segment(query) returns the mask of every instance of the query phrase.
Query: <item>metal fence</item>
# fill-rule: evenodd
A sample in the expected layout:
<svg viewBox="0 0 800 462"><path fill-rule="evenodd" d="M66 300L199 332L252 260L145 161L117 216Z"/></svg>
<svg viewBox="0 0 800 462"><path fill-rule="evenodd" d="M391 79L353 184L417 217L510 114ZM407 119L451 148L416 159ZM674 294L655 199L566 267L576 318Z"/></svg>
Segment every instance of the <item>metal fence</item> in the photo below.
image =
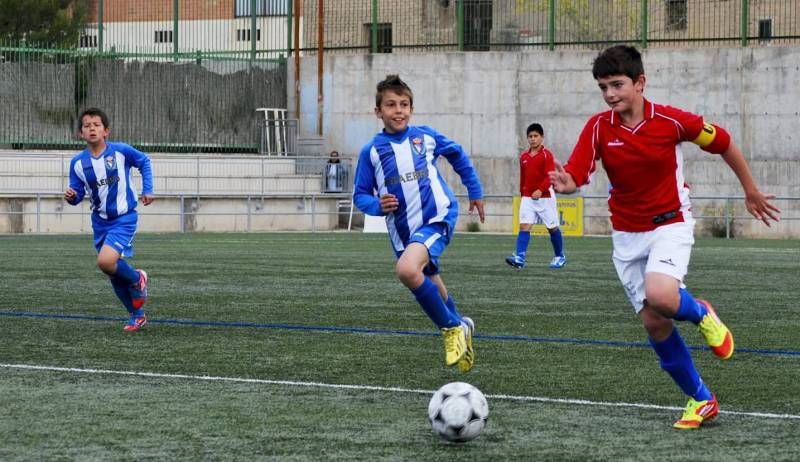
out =
<svg viewBox="0 0 800 462"><path fill-rule="evenodd" d="M800 1L796 0L418 0L399 2L392 0L306 0L304 6L303 50L314 52L322 42L325 52L363 52L390 53L429 50L474 51L579 48L600 48L609 44L628 43L643 47L662 46L759 46L800 42Z"/></svg>
<svg viewBox="0 0 800 462"><path fill-rule="evenodd" d="M90 13L89 23L72 48L62 49L20 41L0 43L0 148L78 148L76 117L82 108L95 105L108 111L112 120L112 136L153 152L291 152L296 139L290 136L278 147L274 136L267 142L260 108L287 108L287 61L324 49L324 53L396 53L435 50L487 51L555 50L569 48L599 48L612 43L633 43L643 47L666 46L759 46L800 43L800 0L404 0L225 0L202 2L186 0L95 0Z"/></svg>

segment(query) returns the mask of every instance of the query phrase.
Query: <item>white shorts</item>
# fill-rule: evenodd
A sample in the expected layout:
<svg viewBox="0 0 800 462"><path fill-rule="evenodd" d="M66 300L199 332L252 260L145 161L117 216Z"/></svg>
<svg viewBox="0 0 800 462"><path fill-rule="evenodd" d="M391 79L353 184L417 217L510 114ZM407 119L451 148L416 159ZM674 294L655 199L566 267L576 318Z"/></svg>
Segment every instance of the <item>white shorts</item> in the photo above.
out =
<svg viewBox="0 0 800 462"><path fill-rule="evenodd" d="M525 224L544 224L549 230L557 227L559 222L558 218L556 198L552 196L548 198L542 198L535 200L530 197L522 197L520 202L519 219L520 223Z"/></svg>
<svg viewBox="0 0 800 462"><path fill-rule="evenodd" d="M694 220L687 213L685 217L689 221L662 226L652 231L639 233L614 231L612 235L613 251L613 263L626 293L637 314L643 308L645 297L645 274L652 272L669 275L681 282L681 287L684 288L683 279L687 272L694 240L693 234Z"/></svg>

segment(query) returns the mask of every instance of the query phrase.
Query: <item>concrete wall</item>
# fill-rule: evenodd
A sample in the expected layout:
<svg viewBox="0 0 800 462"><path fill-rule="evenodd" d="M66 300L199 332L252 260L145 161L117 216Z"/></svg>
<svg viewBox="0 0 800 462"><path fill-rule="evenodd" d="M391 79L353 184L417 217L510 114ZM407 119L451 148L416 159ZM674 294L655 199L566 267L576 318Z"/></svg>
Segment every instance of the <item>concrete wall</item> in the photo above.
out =
<svg viewBox="0 0 800 462"><path fill-rule="evenodd" d="M388 74L397 73L413 88L415 112L412 123L430 125L462 144L473 158L488 194L514 194L518 187L517 154L526 145L524 128L535 120L545 125L545 142L560 160L565 162L585 122L593 114L607 109L590 71L596 51L523 52L429 53L421 54L327 55L323 64L323 103L317 104L317 57L302 58L299 82L301 136L311 136L318 131L318 110L322 111L325 149L356 155L382 126L373 113L376 83ZM726 127L743 150L761 190L783 197L800 197L800 100L800 47L767 47L763 48L678 49L645 50L643 54L647 79L645 96L655 102L673 105L704 115L706 119ZM741 186L724 161L685 143L686 175L695 196L742 195ZM773 229L743 225L743 232L761 236L800 236L800 224L790 220ZM607 179L601 168L583 193L599 195L607 193ZM786 217L800 217L800 201L780 201ZM605 213L604 203L589 205L589 214ZM288 108L295 108L295 90L290 87ZM457 192L464 192L452 175L448 180ZM290 66L289 82L294 82L294 68Z"/></svg>

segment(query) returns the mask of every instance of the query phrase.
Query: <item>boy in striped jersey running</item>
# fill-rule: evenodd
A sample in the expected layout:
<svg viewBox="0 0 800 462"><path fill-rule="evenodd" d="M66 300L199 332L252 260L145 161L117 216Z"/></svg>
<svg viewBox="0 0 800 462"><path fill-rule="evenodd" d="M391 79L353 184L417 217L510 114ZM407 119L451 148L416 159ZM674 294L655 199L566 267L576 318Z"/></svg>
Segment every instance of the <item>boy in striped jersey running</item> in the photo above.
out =
<svg viewBox="0 0 800 462"><path fill-rule="evenodd" d="M89 196L95 249L98 253L97 265L109 277L115 293L129 313L129 319L122 330L129 332L137 331L145 325L147 320L143 306L147 298L147 272L131 267L123 258L133 256L133 240L138 219L137 211L137 194L133 188L130 172L133 166L140 171L143 181L142 203L146 206L153 202L153 176L149 157L127 144L107 141L110 131L108 116L101 109L89 108L82 112L79 118L81 138L87 143L87 148L75 156L70 162L69 185L64 194L65 200L72 205L80 203L85 196Z"/></svg>
<svg viewBox="0 0 800 462"><path fill-rule="evenodd" d="M413 109L413 92L397 75L389 75L377 85L375 114L384 123L384 128L361 151L355 175L354 204L367 215L385 217L391 245L397 257L396 272L399 279L412 293L424 311L442 332L445 350L445 362L447 366L458 365L461 372L468 372L473 368L475 354L472 341L474 324L470 318L461 316L440 275L439 259L452 237L458 216L458 206L454 194L444 181L436 166L437 159L442 155L450 163L467 189L470 203L469 212L476 210L482 223L484 219L483 191L477 173L463 148L430 127L409 125Z"/></svg>

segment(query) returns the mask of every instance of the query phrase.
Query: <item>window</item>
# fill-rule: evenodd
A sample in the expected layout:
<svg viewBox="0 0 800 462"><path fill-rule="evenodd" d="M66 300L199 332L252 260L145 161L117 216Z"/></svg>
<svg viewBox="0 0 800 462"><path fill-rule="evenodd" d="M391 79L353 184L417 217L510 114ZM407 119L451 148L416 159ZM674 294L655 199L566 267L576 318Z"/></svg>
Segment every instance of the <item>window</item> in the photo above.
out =
<svg viewBox="0 0 800 462"><path fill-rule="evenodd" d="M465 51L488 51L490 48L490 40L492 25L492 17L493 13L491 0L466 0L464 4L464 24L465 28L464 35L464 47Z"/></svg>
<svg viewBox="0 0 800 462"><path fill-rule="evenodd" d="M666 0L666 30L687 30L687 0Z"/></svg>
<svg viewBox="0 0 800 462"><path fill-rule="evenodd" d="M392 42L392 23L377 23L377 53L391 53L393 45ZM365 23L364 25L366 32L367 42L371 51L372 29L372 23Z"/></svg>
<svg viewBox="0 0 800 462"><path fill-rule="evenodd" d="M288 16L288 0L255 0L256 10L256 16ZM251 16L251 0L236 0L235 5L235 17L246 17Z"/></svg>
<svg viewBox="0 0 800 462"><path fill-rule="evenodd" d="M237 29L236 34L236 41L251 41L251 29ZM261 36L260 29L256 29L256 41L261 41Z"/></svg>
<svg viewBox="0 0 800 462"><path fill-rule="evenodd" d="M155 31L155 43L173 43L173 30L162 30L160 31Z"/></svg>
<svg viewBox="0 0 800 462"><path fill-rule="evenodd" d="M758 22L758 38L764 41L768 41L772 39L772 29L773 21L771 17L766 19L760 19Z"/></svg>
<svg viewBox="0 0 800 462"><path fill-rule="evenodd" d="M96 35L81 35L79 41L79 48L97 48L98 39Z"/></svg>

